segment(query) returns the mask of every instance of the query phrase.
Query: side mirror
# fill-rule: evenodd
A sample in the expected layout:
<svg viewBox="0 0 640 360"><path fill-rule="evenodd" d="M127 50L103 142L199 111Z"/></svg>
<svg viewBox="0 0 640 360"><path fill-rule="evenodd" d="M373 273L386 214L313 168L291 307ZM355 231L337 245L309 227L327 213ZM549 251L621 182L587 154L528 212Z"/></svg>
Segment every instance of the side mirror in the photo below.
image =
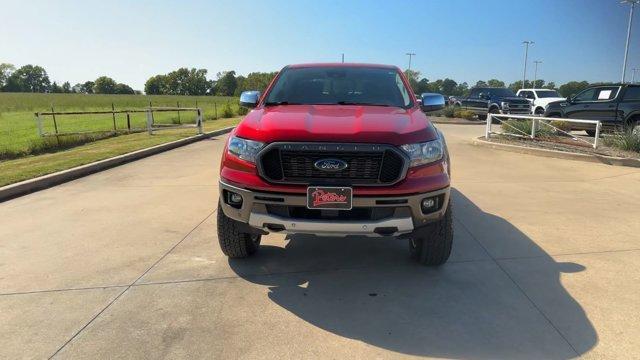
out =
<svg viewBox="0 0 640 360"><path fill-rule="evenodd" d="M566 101L569 103L573 103L574 101L575 95L577 94L572 94L566 98Z"/></svg>
<svg viewBox="0 0 640 360"><path fill-rule="evenodd" d="M423 93L421 96L421 102L420 107L422 111L426 113L440 110L445 108L445 100L443 95L435 93Z"/></svg>
<svg viewBox="0 0 640 360"><path fill-rule="evenodd" d="M258 91L245 91L241 93L240 98L240 106L246 107L249 108L255 108L257 105L260 98L260 92Z"/></svg>

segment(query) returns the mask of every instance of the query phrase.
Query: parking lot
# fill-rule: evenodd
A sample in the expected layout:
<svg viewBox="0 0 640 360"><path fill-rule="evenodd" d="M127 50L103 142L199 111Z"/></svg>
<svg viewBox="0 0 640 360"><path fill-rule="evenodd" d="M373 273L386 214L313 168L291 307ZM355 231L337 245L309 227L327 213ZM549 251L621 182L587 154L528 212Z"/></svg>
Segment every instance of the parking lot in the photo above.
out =
<svg viewBox="0 0 640 360"><path fill-rule="evenodd" d="M0 204L0 358L182 358L393 358L407 356L492 359L503 358L639 358L640 348L640 169L530 156L475 146L470 141L484 132L484 126L439 125L446 135L452 157L455 236L452 258L440 269L420 267L409 259L406 242L394 239L342 238L272 235L263 238L261 251L251 259L229 261L218 249L215 218L219 159L223 146L223 137L200 142Z"/></svg>

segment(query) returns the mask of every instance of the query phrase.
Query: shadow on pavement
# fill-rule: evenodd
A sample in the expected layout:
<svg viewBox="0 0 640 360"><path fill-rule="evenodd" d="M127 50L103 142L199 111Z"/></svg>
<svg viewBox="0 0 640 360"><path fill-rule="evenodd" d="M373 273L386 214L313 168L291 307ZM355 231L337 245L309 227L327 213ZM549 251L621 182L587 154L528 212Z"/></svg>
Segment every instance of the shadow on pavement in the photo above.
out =
<svg viewBox="0 0 640 360"><path fill-rule="evenodd" d="M561 324L556 326L574 346L570 347L505 272L488 256L482 260L450 262L439 268L426 268L409 261L406 242L391 239L353 238L328 238L299 235L290 236L285 249L273 246L262 246L259 255L252 259L271 269L275 266L281 274L262 276L245 275L249 265L247 261L230 260L230 265L235 272L248 281L269 286L269 298L275 303L313 325L335 334L399 353L432 357L493 359L500 358L571 358L589 351L597 342L597 334L582 308L565 290L559 279L561 273L583 271L582 265L556 262L524 234L504 219L484 212L458 191L453 190L455 216L461 222L492 229L496 239L512 242L509 246L530 250L548 264L549 271L533 274L535 289L543 298L562 308ZM455 240L466 230L458 226ZM463 242L454 241L454 246L468 246ZM481 243L486 239L476 237Z"/></svg>

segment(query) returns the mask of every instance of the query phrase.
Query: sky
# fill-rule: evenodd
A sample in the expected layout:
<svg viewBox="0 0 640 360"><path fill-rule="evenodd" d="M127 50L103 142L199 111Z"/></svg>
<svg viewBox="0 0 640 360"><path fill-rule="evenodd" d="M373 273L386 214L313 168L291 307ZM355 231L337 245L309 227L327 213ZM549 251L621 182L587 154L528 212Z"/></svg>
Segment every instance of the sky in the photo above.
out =
<svg viewBox="0 0 640 360"><path fill-rule="evenodd" d="M45 67L52 81L78 83L106 75L141 90L149 77L184 67L206 68L211 79L220 71L234 70L240 75L255 71L277 71L287 64L313 62L339 62L344 52L346 62L358 62L392 64L405 69L408 65L407 52L415 53L411 67L431 81L447 77L470 84L495 77L508 83L522 79L524 56L523 40L535 41L529 52L527 79L533 78L533 60L541 60L537 77L560 84L571 80L604 81L620 81L630 5L620 4L618 0L516 0L330 1L319 0L311 1L226 1L74 1L0 0L0 61L17 65L33 64ZM631 68L640 67L640 7L638 7L631 37L627 77L631 76Z"/></svg>

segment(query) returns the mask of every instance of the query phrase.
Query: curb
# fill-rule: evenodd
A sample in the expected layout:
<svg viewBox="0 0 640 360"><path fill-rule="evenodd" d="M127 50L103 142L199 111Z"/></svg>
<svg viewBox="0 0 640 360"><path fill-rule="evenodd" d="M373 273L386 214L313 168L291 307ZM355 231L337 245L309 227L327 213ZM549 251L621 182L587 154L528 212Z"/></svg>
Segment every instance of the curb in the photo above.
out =
<svg viewBox="0 0 640 360"><path fill-rule="evenodd" d="M0 203L7 200L18 197L41 190L89 175L153 155L180 147L202 140L230 132L234 128L233 126L162 144L113 157L61 171L9 185L0 188Z"/></svg>
<svg viewBox="0 0 640 360"><path fill-rule="evenodd" d="M472 139L474 145L482 146L500 150L545 157L579 161L597 163L615 166L640 167L640 159L614 157L602 155L573 153L563 151L544 149L532 148L515 145L496 143L485 140L483 136Z"/></svg>
<svg viewBox="0 0 640 360"><path fill-rule="evenodd" d="M463 125L486 125L486 121L475 121L462 119L454 120L441 120L440 121L441 117L429 117L429 119L432 123L439 124Z"/></svg>

